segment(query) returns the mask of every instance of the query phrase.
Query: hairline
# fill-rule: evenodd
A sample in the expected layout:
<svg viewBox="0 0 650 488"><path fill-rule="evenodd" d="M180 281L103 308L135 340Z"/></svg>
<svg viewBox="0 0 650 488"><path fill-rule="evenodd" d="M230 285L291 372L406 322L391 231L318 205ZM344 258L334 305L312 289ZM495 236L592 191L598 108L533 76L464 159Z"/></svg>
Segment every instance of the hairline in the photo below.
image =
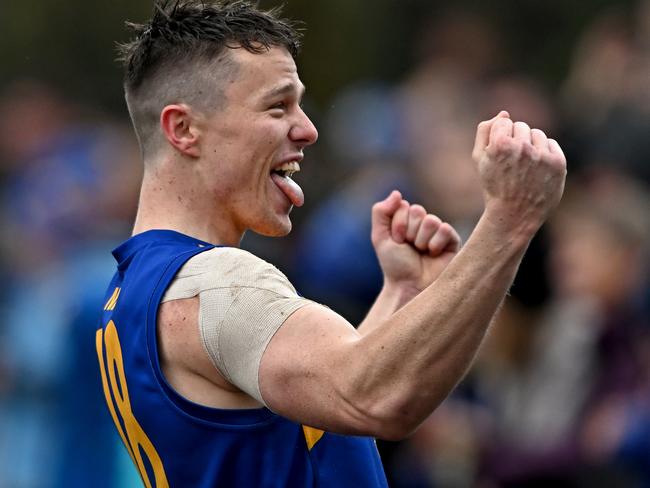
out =
<svg viewBox="0 0 650 488"><path fill-rule="evenodd" d="M241 47L226 46L220 52L210 59L198 56L186 61L180 66L171 66L171 62L165 63L135 87L129 86L128 82L123 83L127 106L140 146L142 157L146 161L156 155L163 145L162 134L159 129L159 117L164 107L174 104L184 104L201 113L215 113L225 108L227 99L225 92L228 80L236 78L241 70L241 65L230 52ZM178 87L183 85L187 86L188 82L196 86L190 89ZM176 90L173 94L164 94L165 89ZM223 62L219 69L214 68Z"/></svg>

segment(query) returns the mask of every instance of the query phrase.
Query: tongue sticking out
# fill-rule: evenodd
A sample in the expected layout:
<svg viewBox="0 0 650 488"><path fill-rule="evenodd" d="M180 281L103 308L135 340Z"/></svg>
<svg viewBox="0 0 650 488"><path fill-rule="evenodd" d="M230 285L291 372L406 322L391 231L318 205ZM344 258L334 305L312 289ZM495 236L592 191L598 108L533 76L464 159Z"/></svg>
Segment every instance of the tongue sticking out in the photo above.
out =
<svg viewBox="0 0 650 488"><path fill-rule="evenodd" d="M275 173L271 173L271 177L275 184L280 188L287 198L291 201L293 205L297 207L301 207L304 203L304 194L302 190L299 185L290 178L281 176Z"/></svg>

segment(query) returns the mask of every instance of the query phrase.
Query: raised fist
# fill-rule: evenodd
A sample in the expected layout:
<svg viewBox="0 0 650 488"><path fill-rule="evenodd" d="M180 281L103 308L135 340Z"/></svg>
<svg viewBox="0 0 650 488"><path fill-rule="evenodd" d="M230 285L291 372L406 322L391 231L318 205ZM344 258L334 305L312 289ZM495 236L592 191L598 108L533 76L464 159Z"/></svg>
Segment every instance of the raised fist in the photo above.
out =
<svg viewBox="0 0 650 488"><path fill-rule="evenodd" d="M525 122L513 122L507 112L503 111L491 120L482 122L478 126L473 154L473 158L477 164L484 195L486 210L494 222L509 230L522 230L534 233L546 219L549 213L559 202L563 193L566 171L566 159L558 143L552 139L548 139L544 132L538 129L531 129Z"/></svg>
<svg viewBox="0 0 650 488"><path fill-rule="evenodd" d="M460 237L453 227L436 216L428 213L422 205L413 205L406 201L398 191L393 191L386 199L375 204L372 211L372 241L386 281L396 284L405 285L419 292L428 286L437 278L460 248L461 242Z"/></svg>

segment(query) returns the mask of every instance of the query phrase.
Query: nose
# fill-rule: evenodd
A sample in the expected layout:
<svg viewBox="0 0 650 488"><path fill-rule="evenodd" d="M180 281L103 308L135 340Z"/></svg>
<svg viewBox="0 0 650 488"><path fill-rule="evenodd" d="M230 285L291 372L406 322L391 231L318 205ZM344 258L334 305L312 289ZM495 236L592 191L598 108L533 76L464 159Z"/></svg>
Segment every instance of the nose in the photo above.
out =
<svg viewBox="0 0 650 488"><path fill-rule="evenodd" d="M308 116L304 113L303 109L299 109L298 118L295 124L291 128L289 135L291 140L300 144L304 147L314 144L318 138L318 132L315 126Z"/></svg>

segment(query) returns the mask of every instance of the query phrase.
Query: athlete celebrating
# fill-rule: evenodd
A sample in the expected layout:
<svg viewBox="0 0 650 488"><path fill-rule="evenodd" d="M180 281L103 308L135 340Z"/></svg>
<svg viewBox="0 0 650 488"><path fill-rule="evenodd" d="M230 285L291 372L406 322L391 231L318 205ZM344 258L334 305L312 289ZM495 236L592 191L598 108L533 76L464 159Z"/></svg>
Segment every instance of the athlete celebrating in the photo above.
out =
<svg viewBox="0 0 650 488"><path fill-rule="evenodd" d="M106 401L114 422L146 486L208 487L223 486L385 486L386 481L373 438L400 439L412 432L448 394L467 370L534 234L561 198L567 166L559 144L503 112L478 126L474 154L484 192L485 211L464 248L453 228L419 206L408 204L396 190L372 208L372 241L384 274L384 287L364 321L357 329L333 311L298 295L286 277L273 266L237 247L246 230L276 237L291 231L290 210L303 204L304 194L291 176L302 168L303 150L317 141L317 130L300 107L304 91L295 64L299 38L289 22L240 0L209 5L196 0L157 4L153 18L145 25L134 25L136 37L123 47L126 99L143 155L145 171L133 236L113 252L118 264L108 292L96 343Z"/></svg>

